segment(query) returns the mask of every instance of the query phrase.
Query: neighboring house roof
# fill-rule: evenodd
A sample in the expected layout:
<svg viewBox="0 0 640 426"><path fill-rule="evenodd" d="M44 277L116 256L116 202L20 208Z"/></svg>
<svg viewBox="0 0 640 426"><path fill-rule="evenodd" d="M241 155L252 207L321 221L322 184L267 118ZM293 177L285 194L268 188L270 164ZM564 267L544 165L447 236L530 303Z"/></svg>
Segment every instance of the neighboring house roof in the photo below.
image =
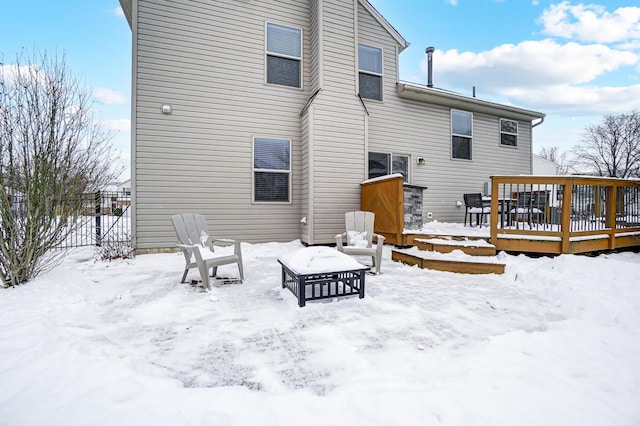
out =
<svg viewBox="0 0 640 426"><path fill-rule="evenodd" d="M400 52L407 48L411 44L406 41L388 21L366 0L359 0L359 2L380 24L394 39L401 47Z"/></svg>
<svg viewBox="0 0 640 426"><path fill-rule="evenodd" d="M442 105L454 108L468 109L473 107L475 111L500 116L505 116L509 118L531 121L538 119L543 121L545 114L543 113L483 100L473 97L462 95L454 92L409 82L401 81L397 83L397 91L399 96L410 99Z"/></svg>

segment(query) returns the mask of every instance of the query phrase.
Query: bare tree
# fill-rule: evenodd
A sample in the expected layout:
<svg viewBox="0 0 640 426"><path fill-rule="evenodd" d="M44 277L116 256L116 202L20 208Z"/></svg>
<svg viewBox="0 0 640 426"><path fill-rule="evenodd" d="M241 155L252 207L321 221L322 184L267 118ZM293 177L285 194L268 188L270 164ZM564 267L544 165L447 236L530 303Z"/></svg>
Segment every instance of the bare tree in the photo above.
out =
<svg viewBox="0 0 640 426"><path fill-rule="evenodd" d="M112 158L109 134L101 129L91 114L90 92L68 70L64 58L49 58L46 53L29 54L24 52L17 56L15 65L3 65L0 60L0 278L4 287L22 284L55 264L62 252L53 249L74 232L82 213L86 213L87 203L82 194L104 188L107 182L113 182L115 175L111 169Z"/></svg>
<svg viewBox="0 0 640 426"><path fill-rule="evenodd" d="M573 152L577 164L581 166L587 172L600 176L627 178L640 176L640 112L634 111L617 115L606 115L600 124L588 126L585 130L585 134L580 145L574 147Z"/></svg>
<svg viewBox="0 0 640 426"><path fill-rule="evenodd" d="M567 158L567 152L560 152L558 146L548 148L543 148L539 151L538 156L554 163L558 167L557 172L558 175L568 175L574 172L573 168Z"/></svg>

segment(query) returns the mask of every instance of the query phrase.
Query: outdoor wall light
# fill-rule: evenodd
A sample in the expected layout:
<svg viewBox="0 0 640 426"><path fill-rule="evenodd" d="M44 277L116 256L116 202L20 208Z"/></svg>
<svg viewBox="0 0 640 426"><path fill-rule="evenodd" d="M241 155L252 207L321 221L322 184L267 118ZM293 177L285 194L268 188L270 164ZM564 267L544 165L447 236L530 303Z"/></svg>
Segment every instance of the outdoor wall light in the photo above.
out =
<svg viewBox="0 0 640 426"><path fill-rule="evenodd" d="M171 106L167 104L163 104L161 110L163 114L170 114L171 112Z"/></svg>
<svg viewBox="0 0 640 426"><path fill-rule="evenodd" d="M426 163L424 157L417 157L416 163L418 164L416 165L425 165Z"/></svg>

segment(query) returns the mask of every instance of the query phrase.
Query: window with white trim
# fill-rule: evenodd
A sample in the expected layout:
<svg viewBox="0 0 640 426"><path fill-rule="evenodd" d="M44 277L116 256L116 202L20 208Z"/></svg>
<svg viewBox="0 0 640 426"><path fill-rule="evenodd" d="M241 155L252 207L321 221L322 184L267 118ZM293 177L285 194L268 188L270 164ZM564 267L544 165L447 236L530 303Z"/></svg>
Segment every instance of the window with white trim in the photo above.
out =
<svg viewBox="0 0 640 426"><path fill-rule="evenodd" d="M388 153L370 152L368 154L368 178L370 179L391 174L399 173L403 175L405 183L409 181L409 165L410 163L408 155L404 155Z"/></svg>
<svg viewBox="0 0 640 426"><path fill-rule="evenodd" d="M254 202L290 202L291 196L291 141L284 139L260 138L256 136L253 140L253 176L254 198Z"/></svg>
<svg viewBox="0 0 640 426"><path fill-rule="evenodd" d="M363 98L378 100L382 100L382 84L383 78L382 55L382 49L362 44L358 44L358 51L359 86L359 95Z"/></svg>
<svg viewBox="0 0 640 426"><path fill-rule="evenodd" d="M518 122L513 120L500 119L500 141L501 145L508 146L517 147L518 126Z"/></svg>
<svg viewBox="0 0 640 426"><path fill-rule="evenodd" d="M452 158L457 159L463 159L472 160L472 138L473 118L472 113L458 110L451 110L452 155Z"/></svg>
<svg viewBox="0 0 640 426"><path fill-rule="evenodd" d="M302 30L271 23L266 23L266 73L267 83L296 87L301 87L302 57Z"/></svg>

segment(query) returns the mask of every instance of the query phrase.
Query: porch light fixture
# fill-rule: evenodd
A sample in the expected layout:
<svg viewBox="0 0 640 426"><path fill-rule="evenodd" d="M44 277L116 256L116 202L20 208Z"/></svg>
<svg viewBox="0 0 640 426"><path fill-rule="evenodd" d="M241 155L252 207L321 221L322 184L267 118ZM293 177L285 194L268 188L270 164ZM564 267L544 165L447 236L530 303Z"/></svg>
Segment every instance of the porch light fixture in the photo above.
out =
<svg viewBox="0 0 640 426"><path fill-rule="evenodd" d="M425 165L426 163L424 157L417 157L416 161L417 165Z"/></svg>

